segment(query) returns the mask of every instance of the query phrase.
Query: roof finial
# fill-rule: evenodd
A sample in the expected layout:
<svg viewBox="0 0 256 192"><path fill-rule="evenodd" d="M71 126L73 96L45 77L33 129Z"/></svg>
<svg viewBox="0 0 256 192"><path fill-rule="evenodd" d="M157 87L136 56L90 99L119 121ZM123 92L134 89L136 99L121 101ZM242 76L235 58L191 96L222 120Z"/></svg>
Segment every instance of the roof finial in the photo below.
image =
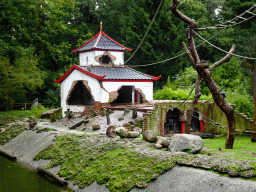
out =
<svg viewBox="0 0 256 192"><path fill-rule="evenodd" d="M100 31L102 31L102 20L100 23Z"/></svg>

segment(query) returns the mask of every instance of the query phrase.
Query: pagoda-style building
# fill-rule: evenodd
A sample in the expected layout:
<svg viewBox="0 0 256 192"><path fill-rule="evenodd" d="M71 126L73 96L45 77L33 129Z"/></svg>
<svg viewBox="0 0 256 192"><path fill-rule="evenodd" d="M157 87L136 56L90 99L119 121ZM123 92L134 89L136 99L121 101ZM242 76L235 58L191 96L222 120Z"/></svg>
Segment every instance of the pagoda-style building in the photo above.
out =
<svg viewBox="0 0 256 192"><path fill-rule="evenodd" d="M61 77L54 82L61 83L61 106L63 112L69 109L74 112L83 112L87 106L93 106L97 103L109 103L114 105L123 104L134 104L141 103L145 100L153 100L153 82L159 79L161 77L154 77L134 70L124 65L124 50L130 51L132 50L120 44L103 32L101 26L101 29L93 38L78 48L71 52L79 52L79 61L80 65L74 65Z"/></svg>

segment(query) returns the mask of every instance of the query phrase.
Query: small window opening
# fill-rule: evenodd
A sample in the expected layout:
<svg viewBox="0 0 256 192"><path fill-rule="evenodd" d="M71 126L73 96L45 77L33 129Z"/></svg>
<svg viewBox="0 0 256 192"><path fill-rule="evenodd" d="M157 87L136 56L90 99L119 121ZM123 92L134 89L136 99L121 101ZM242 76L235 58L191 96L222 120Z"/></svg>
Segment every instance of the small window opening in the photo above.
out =
<svg viewBox="0 0 256 192"><path fill-rule="evenodd" d="M108 55L104 55L99 59L101 64L110 64L111 63L111 59Z"/></svg>

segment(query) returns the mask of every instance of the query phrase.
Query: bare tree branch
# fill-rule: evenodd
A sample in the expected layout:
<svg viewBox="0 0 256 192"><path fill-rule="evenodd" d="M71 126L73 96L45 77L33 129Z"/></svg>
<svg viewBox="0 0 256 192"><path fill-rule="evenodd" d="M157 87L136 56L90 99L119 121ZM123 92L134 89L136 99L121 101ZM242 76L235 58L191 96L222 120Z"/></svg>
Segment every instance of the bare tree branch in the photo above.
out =
<svg viewBox="0 0 256 192"><path fill-rule="evenodd" d="M232 56L231 54L227 54L225 57L220 60L216 62L212 65L209 67L209 71L210 71L216 68L216 67L229 60ZM230 53L234 53L236 47L235 44L233 44L229 52Z"/></svg>

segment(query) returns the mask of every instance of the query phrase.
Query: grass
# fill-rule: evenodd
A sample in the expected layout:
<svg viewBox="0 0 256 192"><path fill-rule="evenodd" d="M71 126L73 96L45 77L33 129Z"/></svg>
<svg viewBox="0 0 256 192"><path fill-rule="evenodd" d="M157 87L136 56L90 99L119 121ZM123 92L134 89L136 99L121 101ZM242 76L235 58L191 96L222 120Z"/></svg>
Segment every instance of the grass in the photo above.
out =
<svg viewBox="0 0 256 192"><path fill-rule="evenodd" d="M218 156L223 156L221 157L225 158L240 160L256 160L256 155L254 155L256 152L256 143L251 142L251 138L250 137L242 136L236 137L234 142L233 149L225 149L225 147L226 137L222 136L218 136L213 139L204 139L204 147L209 148L210 150L206 152L201 152L201 154L206 154L210 153L214 155L214 154L218 154Z"/></svg>
<svg viewBox="0 0 256 192"><path fill-rule="evenodd" d="M16 110L4 111L0 111L0 119L2 120L8 118L12 118L14 120L23 118L27 118L31 116L34 116L36 120L40 118L42 113L49 110L49 108L46 108L40 105L39 104L39 108L36 106L32 107L32 109L30 110Z"/></svg>
<svg viewBox="0 0 256 192"><path fill-rule="evenodd" d="M26 127L24 125L20 125L14 124L16 125L13 125L8 128L3 132L0 133L0 144L2 145L6 143L12 139L17 136L24 131L25 131Z"/></svg>
<svg viewBox="0 0 256 192"><path fill-rule="evenodd" d="M147 186L149 181L156 179L157 176L177 165L170 159L161 160L159 159L146 157L140 153L124 147L122 147L117 144L104 142L100 144L97 141L92 145L91 141L97 139L98 136L91 136L87 135L79 136L68 134L57 138L53 144L45 149L35 156L34 160L45 159L53 159L45 168L50 168L61 164L61 169L58 173L59 176L74 180L74 184L76 184L81 188L96 182L100 184L106 184L110 191L127 191L135 187L144 188Z"/></svg>

